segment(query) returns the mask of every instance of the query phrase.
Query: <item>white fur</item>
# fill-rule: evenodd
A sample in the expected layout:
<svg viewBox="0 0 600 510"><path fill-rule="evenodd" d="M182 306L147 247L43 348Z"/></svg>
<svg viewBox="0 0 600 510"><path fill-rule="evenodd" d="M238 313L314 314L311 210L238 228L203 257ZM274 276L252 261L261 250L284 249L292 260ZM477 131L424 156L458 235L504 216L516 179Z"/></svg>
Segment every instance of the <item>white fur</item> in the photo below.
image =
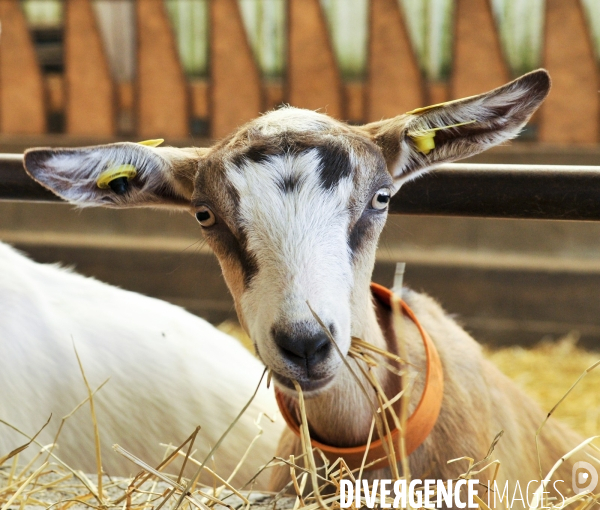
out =
<svg viewBox="0 0 600 510"><path fill-rule="evenodd" d="M35 433L52 413L52 421L38 439L45 444L50 443L62 418L87 396L73 348L75 344L91 386L95 388L106 379L111 379L95 396L96 408L102 441L103 466L110 475L125 475L139 471L136 466L112 451L112 444L117 443L154 466L161 461L164 450L158 443L181 444L198 424L202 426L196 445L198 458L203 458L247 402L259 381L264 368L237 340L221 332L203 320L167 303L113 287L54 266L35 263L8 246L0 243L0 418L31 434ZM215 465L222 476L229 475L259 430L253 423L263 411L274 417L278 414L273 396L264 383L256 399L215 456ZM87 404L69 419L59 439L58 456L74 468L95 472L93 432L89 409ZM265 431L236 480L245 482L266 462L272 458L283 424L281 418L274 424L263 418L261 423ZM0 458L26 439L0 423Z"/></svg>
<svg viewBox="0 0 600 510"><path fill-rule="evenodd" d="M228 168L227 176L240 195L238 215L247 237L247 248L255 257L258 263L258 273L242 296L241 305L252 338L257 344L262 360L279 374L297 379L296 367L287 365L272 338L271 329L278 321L293 322L308 321L316 324L308 306L307 300L325 324L334 323L339 347L345 354L350 344L350 292L353 282L351 256L347 243L349 217L347 205L353 190L352 178L345 178L329 191L322 188L319 175L320 159L317 150L311 150L297 156L279 156L270 158L268 162L258 164L250 161L242 171L234 167ZM284 193L279 186L282 179L296 177L301 182L296 192ZM342 363L338 356L332 356L328 361L328 370L333 371Z"/></svg>

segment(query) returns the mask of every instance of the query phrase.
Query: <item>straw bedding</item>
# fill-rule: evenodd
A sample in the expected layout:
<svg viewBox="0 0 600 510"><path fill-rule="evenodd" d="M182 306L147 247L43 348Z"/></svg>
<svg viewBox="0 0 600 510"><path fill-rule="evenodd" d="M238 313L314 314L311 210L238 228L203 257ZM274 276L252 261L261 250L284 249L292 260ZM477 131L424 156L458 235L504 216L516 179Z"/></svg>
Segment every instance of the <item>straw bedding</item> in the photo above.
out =
<svg viewBox="0 0 600 510"><path fill-rule="evenodd" d="M492 350L488 349L486 354L503 372L514 380L527 393L537 400L545 410L550 410L562 397L577 378L590 366L600 358L600 353L587 351L577 347L578 334L574 332L556 341L544 340L530 350L518 346ZM600 368L588 373L561 404L553 415L586 437L600 434Z"/></svg>
<svg viewBox="0 0 600 510"><path fill-rule="evenodd" d="M29 465L20 465L18 452L0 452L0 510L46 508L68 509L101 508L139 509L182 508L207 510L211 508L268 508L313 510L322 507L339 508L335 494L340 478L349 476L345 466L340 462L328 467L327 478L317 473L315 467L315 453L309 446L309 441L304 441L304 453L300 458L274 459L273 463L284 463L290 466L290 489L304 497L292 497L252 492L252 482L241 488L234 488L227 481L215 476L213 486L203 485L196 481L200 471L211 474L209 459L195 459L193 447L197 429L179 449L166 445L164 461L158 466L149 466L141 459L117 446L114 450L130 459L140 470L134 479L113 479L96 474L84 474L63 464L49 445L44 446L24 438L24 446L41 452ZM531 349L516 347L489 350L485 353L504 372L549 410L568 392L571 386L600 356L576 347L577 335L573 333L555 342L543 342ZM561 404L555 414L586 437L600 433L600 370L592 370L582 379ZM375 353L357 339L350 350L352 356L374 364L381 353ZM248 347L250 342L237 325L226 323L220 329L237 337ZM92 391L78 412L90 412L95 425ZM380 407L388 404L385 395L379 395ZM389 429L392 423L379 423L376 428ZM302 427L305 435L309 432L304 417ZM306 496L306 486L318 488ZM586 502L578 501L573 506L587 507ZM401 424L406 416L393 417ZM0 433L8 424L0 422ZM59 437L57 442L68 441L67 437ZM218 459L218 442L213 449ZM377 392L377 381L372 380L373 387ZM87 455L94 456L96 452L90 451Z"/></svg>

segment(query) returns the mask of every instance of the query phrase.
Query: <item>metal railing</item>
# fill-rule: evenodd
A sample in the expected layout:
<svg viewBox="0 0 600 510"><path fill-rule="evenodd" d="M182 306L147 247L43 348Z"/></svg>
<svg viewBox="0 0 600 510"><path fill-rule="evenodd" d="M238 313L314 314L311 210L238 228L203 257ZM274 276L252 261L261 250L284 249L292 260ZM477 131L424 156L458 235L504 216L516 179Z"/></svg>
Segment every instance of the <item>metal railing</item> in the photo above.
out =
<svg viewBox="0 0 600 510"><path fill-rule="evenodd" d="M429 174L404 185L392 201L390 209L391 214L458 216L527 219L600 221L600 166L519 165L454 163L441 165ZM59 198L32 180L23 169L23 157L19 154L0 154L0 200L43 202L62 202Z"/></svg>

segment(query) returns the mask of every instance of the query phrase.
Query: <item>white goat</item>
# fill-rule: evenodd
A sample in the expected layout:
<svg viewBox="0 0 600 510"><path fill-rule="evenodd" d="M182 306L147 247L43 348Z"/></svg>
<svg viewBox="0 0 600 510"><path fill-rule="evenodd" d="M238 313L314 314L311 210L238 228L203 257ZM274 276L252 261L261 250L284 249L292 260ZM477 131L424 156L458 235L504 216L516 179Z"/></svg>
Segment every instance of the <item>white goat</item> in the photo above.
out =
<svg viewBox="0 0 600 510"><path fill-rule="evenodd" d="M386 220L388 202L404 181L413 179L440 163L467 157L515 137L546 96L550 87L549 75L541 69L485 94L422 109L363 126L350 126L319 113L291 108L271 112L248 123L209 149L152 148L129 143L78 149L37 149L26 152L25 165L32 177L67 200L82 206L134 207L157 206L185 208L195 215L210 246L214 249L234 298L239 319L249 333L263 362L273 371L282 406L292 426L298 421L298 396L292 383L296 381L303 388L311 437L332 448L366 448L373 413L370 403L342 362L355 336L378 348L398 351L385 302L373 299L370 283L378 238ZM540 479L533 437L545 414L507 379L484 360L476 343L428 297L407 291L402 295L434 342L426 343L434 372L427 370L423 335L407 312L404 335L416 382L410 404L411 413L424 392L428 404L420 408L421 425L408 439L416 450L409 457L412 475L443 479L453 478L465 471L465 463L446 464L449 459L466 456L482 460L498 431L506 430L493 455L502 461L500 475L514 483ZM577 442L578 436L551 420L540 437L541 467L545 474L553 462ZM399 391L399 378L381 366L373 369L389 399ZM282 456L300 452L299 438L288 430L279 448ZM100 174L118 176L123 164L130 172L109 190L97 187ZM389 478L389 468L369 472L370 477ZM329 330L326 334L309 309L307 301ZM282 486L286 468L274 480L274 488ZM424 383L429 373L437 374L432 383Z"/></svg>
<svg viewBox="0 0 600 510"><path fill-rule="evenodd" d="M77 349L90 385L95 388L106 379L111 379L95 396L96 410L103 446L104 470L113 476L138 472L138 467L111 450L114 442L151 464L159 464L165 450L159 443L181 444L199 424L201 429L196 442L197 458L203 458L249 400L263 372L263 366L237 340L221 332L205 321L171 304L114 287L55 266L35 263L7 245L0 243L0 418L30 434L35 433L52 413L54 419L38 439L45 444L52 442L60 420L87 396L73 346ZM272 393L263 384L253 403L216 453L214 465L221 476L229 476L259 430L254 423L262 411L276 417L277 409ZM93 429L88 405L67 420L58 442L57 455L74 468L95 472ZM244 483L272 458L283 424L280 417L274 424L263 417L260 423L265 430L235 481ZM25 438L0 423L0 457L24 442Z"/></svg>

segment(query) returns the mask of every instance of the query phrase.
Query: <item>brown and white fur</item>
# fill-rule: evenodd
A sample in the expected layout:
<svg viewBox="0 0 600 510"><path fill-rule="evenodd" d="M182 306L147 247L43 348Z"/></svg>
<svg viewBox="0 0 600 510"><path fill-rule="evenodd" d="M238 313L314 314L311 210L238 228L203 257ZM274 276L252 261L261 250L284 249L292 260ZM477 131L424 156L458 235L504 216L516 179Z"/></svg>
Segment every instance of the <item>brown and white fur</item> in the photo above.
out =
<svg viewBox="0 0 600 510"><path fill-rule="evenodd" d="M372 417L368 404L310 312L307 301L330 330L345 357L353 335L382 348L386 346L369 288L378 238L386 220L385 194L394 194L404 182L417 177L440 163L467 157L515 137L546 96L550 86L549 74L539 69L489 93L417 111L356 128L319 113L289 107L267 113L236 130L233 134L208 149L151 148L129 143L79 149L36 149L26 152L26 167L31 176L65 199L81 206L135 207L160 206L187 209L203 224L203 235L218 257L240 320L252 338L260 358L273 371L276 384L294 403L297 396L290 381L297 380L304 390L311 433L321 441L338 447L365 444ZM534 446L534 433L544 416L540 409L482 357L478 344L429 298L407 290L402 294L437 346L444 366L445 388L441 413L432 434L409 459L414 477L451 478L465 471L465 463L445 464L449 459L465 456L483 459L496 433L506 431L494 454L502 463L501 475L513 482L539 478ZM580 438L551 420L542 435L542 464L545 471ZM95 187L98 174L114 163L134 163L139 173L124 196ZM468 123L436 132L434 149L427 154L420 153L411 136L426 129ZM406 322L406 339L412 363L423 368L422 343L412 323ZM279 454L285 457L299 450L298 440L287 431L281 442ZM393 375L377 374L391 397L398 384ZM417 369L413 400L418 400L423 373ZM281 487L284 473L274 476L274 487ZM385 470L369 475L385 478Z"/></svg>

